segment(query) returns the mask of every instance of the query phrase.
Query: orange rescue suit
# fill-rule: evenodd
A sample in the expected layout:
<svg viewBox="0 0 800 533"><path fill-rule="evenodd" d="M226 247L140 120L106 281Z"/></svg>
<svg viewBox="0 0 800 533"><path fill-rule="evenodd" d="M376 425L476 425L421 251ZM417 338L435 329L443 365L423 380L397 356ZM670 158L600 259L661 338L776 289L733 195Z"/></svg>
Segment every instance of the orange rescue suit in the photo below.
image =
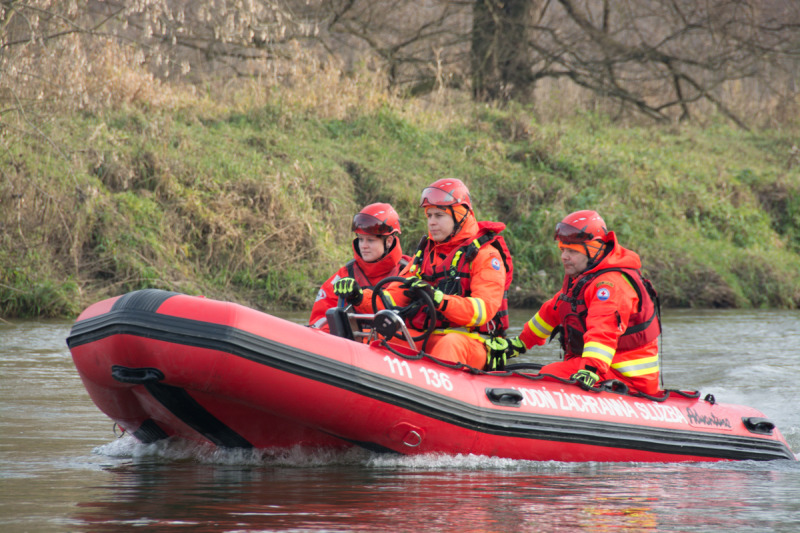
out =
<svg viewBox="0 0 800 533"><path fill-rule="evenodd" d="M338 299L333 290L333 283L344 277L354 277L362 289L369 289L386 277L395 276L408 264L411 258L403 254L399 239L395 237L392 248L380 260L373 262L367 262L361 257L358 245L358 238L352 241L354 259L343 266L321 286L311 311L309 325L313 326L323 318L327 310L338 306ZM356 310L363 313L372 313L370 301L372 290L366 290L362 303ZM329 331L327 323L321 326L324 331Z"/></svg>
<svg viewBox="0 0 800 533"><path fill-rule="evenodd" d="M552 363L542 368L540 373L549 374L568 379L578 370L591 366L602 380L615 379L622 381L632 389L651 395L658 394L660 368L657 337L661 329L654 325L646 338L642 338L640 343L627 349L619 349L620 338L629 327L639 326L640 308L653 309L652 301L640 307L640 297L650 299L646 291L637 291L633 282L620 271L601 272L584 286L580 282L582 277L590 277L599 270L614 269L624 269L641 270L641 262L638 254L619 245L613 232L609 232L611 250L598 264L575 278L565 277L564 286L555 296L543 304L533 318L526 323L519 339L528 347L545 344L557 326L565 327L563 305L569 305L565 301L583 296L586 313L584 318L583 349L579 354L569 349L569 340L565 339L564 361ZM571 294L576 286L582 286L581 294Z"/></svg>
<svg viewBox="0 0 800 533"><path fill-rule="evenodd" d="M460 362L482 370L486 363L486 350L483 337L476 331L495 316L503 305L506 281L506 271L500 252L494 246L486 245L480 247L470 265L469 296L445 295L439 312L449 325L446 329L436 329L428 340L427 351L436 358L452 362ZM480 227L471 210L458 232L446 242L437 242L429 237L423 253L433 269L441 271L450 267L446 260L455 250L471 242L479 235ZM387 290L395 304L402 307L411 303L398 283ZM414 275L411 264L399 275L406 277Z"/></svg>

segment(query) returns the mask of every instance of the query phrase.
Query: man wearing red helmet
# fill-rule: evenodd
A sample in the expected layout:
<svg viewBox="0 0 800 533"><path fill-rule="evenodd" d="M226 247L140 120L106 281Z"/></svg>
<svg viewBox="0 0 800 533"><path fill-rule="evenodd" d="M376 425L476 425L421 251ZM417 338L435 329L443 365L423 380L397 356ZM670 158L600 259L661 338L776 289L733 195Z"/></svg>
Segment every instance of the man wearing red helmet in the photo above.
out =
<svg viewBox="0 0 800 533"><path fill-rule="evenodd" d="M342 267L321 286L311 312L309 324L328 331L328 326L324 319L327 310L337 306L341 298L357 307L369 304L364 298L363 289L369 289L385 277L397 275L410 261L410 257L403 254L398 236L401 232L398 215L389 203L374 203L365 207L353 217L352 230L356 233L352 245L354 258ZM359 310L361 312L371 312L371 308Z"/></svg>
<svg viewBox="0 0 800 533"><path fill-rule="evenodd" d="M506 228L502 223L476 220L468 189L459 179L439 179L423 190L420 203L427 218L428 234L421 242L411 264L399 275L407 277L406 283L390 286L388 291L397 306L406 306L422 292L428 293L437 308L437 327L427 341L426 351L438 359L465 364L482 369L488 360L484 341L487 335L502 335L508 325L507 291L511 281L513 267L511 256L500 233ZM419 331L425 330L426 313L422 310L409 320L412 328Z"/></svg>
<svg viewBox="0 0 800 533"><path fill-rule="evenodd" d="M555 331L560 331L564 360L544 366L539 373L576 380L584 388L593 387L596 382L612 379L620 380L634 390L655 396L659 390L659 372L658 337L661 331L658 297L650 282L642 277L640 258L636 253L620 246L614 233L607 230L605 223L596 211L585 210L572 213L556 225L555 238L560 249L565 275L562 287L555 296L543 304L534 317L525 324L521 335L509 339L507 354L512 357L525 352L527 348L545 343Z"/></svg>

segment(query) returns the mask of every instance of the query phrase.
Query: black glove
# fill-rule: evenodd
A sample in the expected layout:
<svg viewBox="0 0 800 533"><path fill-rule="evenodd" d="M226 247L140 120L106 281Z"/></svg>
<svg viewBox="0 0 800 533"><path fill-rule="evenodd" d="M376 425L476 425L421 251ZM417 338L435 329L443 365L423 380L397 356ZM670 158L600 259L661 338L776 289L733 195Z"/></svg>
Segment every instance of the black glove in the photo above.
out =
<svg viewBox="0 0 800 533"><path fill-rule="evenodd" d="M441 291L433 288L430 284L423 280L414 276L411 277L405 279L407 280L400 286L407 290L404 290L404 295L412 300L416 300L421 298L423 294L428 294L433 302L436 309L440 309L444 298L444 293Z"/></svg>
<svg viewBox="0 0 800 533"><path fill-rule="evenodd" d="M503 370L508 358L516 357L516 354L511 352L509 342L505 338L499 337L494 338L489 338L484 342L487 350L487 361L485 367L487 371Z"/></svg>
<svg viewBox="0 0 800 533"><path fill-rule="evenodd" d="M596 373L591 370L587 369L581 369L571 376L571 379L575 380L578 385L585 390L590 390L599 379L599 377Z"/></svg>
<svg viewBox="0 0 800 533"><path fill-rule="evenodd" d="M511 358L525 353L527 349L525 345L518 336L507 338L507 340L509 345L508 349L509 353L508 357Z"/></svg>
<svg viewBox="0 0 800 533"><path fill-rule="evenodd" d="M354 278L347 277L337 280L333 285L333 293L340 298L343 298L347 303L355 305L360 305L363 299L363 292L356 280Z"/></svg>

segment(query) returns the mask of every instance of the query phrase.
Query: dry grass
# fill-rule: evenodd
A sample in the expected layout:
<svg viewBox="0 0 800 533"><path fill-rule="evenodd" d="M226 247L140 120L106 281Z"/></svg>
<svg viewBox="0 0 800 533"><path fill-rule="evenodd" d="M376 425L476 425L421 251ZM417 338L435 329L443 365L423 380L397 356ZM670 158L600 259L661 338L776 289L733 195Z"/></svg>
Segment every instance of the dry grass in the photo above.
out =
<svg viewBox="0 0 800 533"><path fill-rule="evenodd" d="M145 58L141 50L121 45L110 39L86 39L77 34L71 34L61 39L58 46L45 46L33 44L17 50L11 57L5 56L4 75L0 83L8 105L40 112L61 110L86 111L92 112L129 105L163 108L184 105L194 99L195 88L176 86L162 82L145 68Z"/></svg>
<svg viewBox="0 0 800 533"><path fill-rule="evenodd" d="M59 39L57 45L31 44L8 50L0 56L0 106L7 111L43 113L60 110L95 112L129 106L151 109L195 108L214 113L226 109L252 109L277 101L299 112L311 112L323 118L345 119L386 107L400 112L411 121L427 127L445 127L463 122L472 104L468 85L458 90L448 89L443 81L429 93L417 98L406 98L387 88L387 76L376 57L367 57L351 62L354 66L346 68L340 60L322 51L293 44L281 56L255 62L254 76L206 80L199 84L166 82L152 73L158 58L146 57L141 47L127 46L111 39L70 34ZM755 126L772 127L799 122L800 99L793 90L793 81L730 80L718 89L719 97L733 112ZM545 79L538 83L533 93L533 109L537 119L548 123L582 112L597 112L625 122L642 123L645 119L611 99L599 96L566 80ZM701 123L719 115L710 104L701 102L692 106L694 119ZM464 73L444 72L434 64L430 66L439 79L469 79ZM679 110L675 108L672 118L677 120ZM172 79L182 79L179 72Z"/></svg>

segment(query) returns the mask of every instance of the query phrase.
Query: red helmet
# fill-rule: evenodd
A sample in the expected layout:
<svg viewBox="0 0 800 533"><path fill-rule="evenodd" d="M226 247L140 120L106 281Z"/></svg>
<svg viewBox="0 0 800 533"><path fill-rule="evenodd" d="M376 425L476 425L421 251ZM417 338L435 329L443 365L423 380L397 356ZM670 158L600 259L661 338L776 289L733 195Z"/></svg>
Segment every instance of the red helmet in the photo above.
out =
<svg viewBox="0 0 800 533"><path fill-rule="evenodd" d="M554 239L564 244L580 244L589 241L596 240L605 243L608 239L608 231L605 223L601 216L595 211L589 210L582 210L567 215L561 222L557 224Z"/></svg>
<svg viewBox="0 0 800 533"><path fill-rule="evenodd" d="M380 236L392 235L401 233L399 217L390 204L384 203L374 203L363 208L359 213L354 216L352 224L352 230L356 233L366 234Z"/></svg>
<svg viewBox="0 0 800 533"><path fill-rule="evenodd" d="M444 178L436 181L422 191L420 207L445 207L459 205L463 205L472 210L470 194L468 189L461 180L452 178Z"/></svg>

